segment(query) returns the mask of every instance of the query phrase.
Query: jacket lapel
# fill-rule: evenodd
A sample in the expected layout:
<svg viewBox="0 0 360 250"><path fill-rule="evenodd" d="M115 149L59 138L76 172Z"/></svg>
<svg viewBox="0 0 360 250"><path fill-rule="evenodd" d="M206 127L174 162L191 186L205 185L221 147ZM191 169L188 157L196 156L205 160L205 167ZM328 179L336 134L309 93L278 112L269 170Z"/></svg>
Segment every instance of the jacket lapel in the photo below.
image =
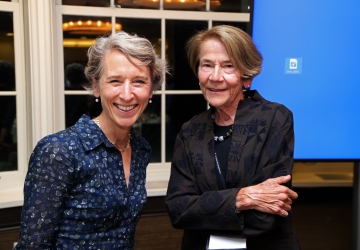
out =
<svg viewBox="0 0 360 250"><path fill-rule="evenodd" d="M219 190L217 182L217 179L215 169L214 153L215 151L215 143L213 138L214 136L214 126L213 121L210 117L210 112L207 117L209 121L206 121L207 126L205 135L204 140L204 144L202 147L202 152L204 159L204 173L206 181L209 190Z"/></svg>

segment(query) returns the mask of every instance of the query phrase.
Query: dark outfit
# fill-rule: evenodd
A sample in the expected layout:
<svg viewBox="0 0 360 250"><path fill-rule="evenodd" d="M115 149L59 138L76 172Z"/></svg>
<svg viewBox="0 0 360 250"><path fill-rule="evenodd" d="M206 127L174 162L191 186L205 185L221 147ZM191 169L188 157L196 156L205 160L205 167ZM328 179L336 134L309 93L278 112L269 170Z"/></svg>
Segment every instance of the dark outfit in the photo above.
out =
<svg viewBox="0 0 360 250"><path fill-rule="evenodd" d="M75 125L65 130L46 137L39 141L31 156L24 188L24 204L22 212L20 238L16 249L118 249L129 250L134 248L134 241L135 227L146 204L147 196L145 186L146 170L151 154L151 149L149 145L142 137L131 131L131 143L132 151L129 182L127 187L123 167L121 153L111 144L102 131L88 116L83 115Z"/></svg>
<svg viewBox="0 0 360 250"><path fill-rule="evenodd" d="M209 234L215 234L236 235L247 238L247 250L260 249L300 249L294 232L291 225L291 211L287 218L254 210L246 210L239 213L235 213L235 198L238 191L244 187L258 184L270 178L291 174L293 166L294 137L292 112L280 104L267 101L255 91L246 91L244 100L239 102L234 123L234 130L231 138L226 176L226 190L219 190L214 159L215 144L214 139L214 122L211 116L212 110L210 109L194 117L184 125L177 137L171 169L171 174L166 199L166 206L172 223L175 228L184 229L182 248L187 250L198 249L204 250Z"/></svg>

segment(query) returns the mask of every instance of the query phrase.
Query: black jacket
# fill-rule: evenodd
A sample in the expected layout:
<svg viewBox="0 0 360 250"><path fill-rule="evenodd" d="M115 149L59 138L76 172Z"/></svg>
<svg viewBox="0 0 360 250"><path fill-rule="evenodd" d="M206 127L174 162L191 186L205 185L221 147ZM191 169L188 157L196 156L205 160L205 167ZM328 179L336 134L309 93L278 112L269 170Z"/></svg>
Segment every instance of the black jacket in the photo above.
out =
<svg viewBox="0 0 360 250"><path fill-rule="evenodd" d="M240 188L258 184L270 178L282 176L292 173L293 163L294 140L293 119L292 112L283 105L265 100L257 91L247 91L245 99L240 101L237 109L228 160L228 168L226 178L227 189L219 190L216 177L214 158L214 122L212 118L210 109L194 117L183 126L176 139L169 183L166 198L166 205L173 227L184 230L183 249L205 249L206 244L209 234L234 234L247 238L247 249L300 249L297 239L291 225L291 212L287 218L252 210L244 211L238 214L235 211L235 197ZM291 182L287 185L291 188Z"/></svg>

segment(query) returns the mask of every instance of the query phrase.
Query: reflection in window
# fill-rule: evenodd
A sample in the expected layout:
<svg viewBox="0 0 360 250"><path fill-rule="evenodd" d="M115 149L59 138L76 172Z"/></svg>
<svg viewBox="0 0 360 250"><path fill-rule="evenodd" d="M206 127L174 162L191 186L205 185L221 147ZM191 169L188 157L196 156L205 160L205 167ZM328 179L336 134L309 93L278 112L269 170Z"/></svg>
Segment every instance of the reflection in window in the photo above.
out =
<svg viewBox="0 0 360 250"><path fill-rule="evenodd" d="M175 10L194 11L205 11L206 9L206 1L204 0L164 0L163 2L164 6L164 10ZM210 0L212 1L216 1L217 0Z"/></svg>
<svg viewBox="0 0 360 250"><path fill-rule="evenodd" d="M94 6L105 7L109 7L110 5L110 0L62 0L62 4L65 5L69 5L86 6Z"/></svg>
<svg viewBox="0 0 360 250"><path fill-rule="evenodd" d="M210 0L210 11L217 12L231 12L246 13L250 13L251 8L251 0ZM189 11L206 11L206 0L163 0L163 9L166 10ZM160 9L160 0L115 0L116 6L120 8L126 8L149 9Z"/></svg>
<svg viewBox="0 0 360 250"><path fill-rule="evenodd" d="M163 9L166 10L174 10L195 11L205 11L206 5L206 0L164 0L163 3ZM124 8L128 8L149 9L159 9L160 7L160 0L115 0L117 4L117 7ZM210 0L213 1L220 2L220 0Z"/></svg>
<svg viewBox="0 0 360 250"><path fill-rule="evenodd" d="M0 108L1 106L0 113L0 171L9 171L17 169L17 143L16 120L16 101L15 96L0 96Z"/></svg>
<svg viewBox="0 0 360 250"><path fill-rule="evenodd" d="M95 102L95 100L94 96L84 93L84 95L66 94L65 97L65 118L66 128L67 128L74 125L83 114L86 114L92 118L97 117L101 112L101 105L99 102Z"/></svg>
<svg viewBox="0 0 360 250"><path fill-rule="evenodd" d="M112 26L110 18L78 16L71 16L63 15L63 29L64 62L64 73L65 77L64 88L67 91L84 90L84 95L73 94L65 91L65 119L66 127L73 126L82 114L87 114L91 117L94 117L100 114L101 110L100 104L95 102L93 97L88 95L88 93L83 89L82 85L87 80L84 74L84 68L87 62L87 51L97 37L111 33ZM120 30L121 28L120 24L116 24L116 30Z"/></svg>
<svg viewBox="0 0 360 250"><path fill-rule="evenodd" d="M135 34L139 36L147 38L154 46L155 49L157 54L161 57L161 20L159 19L151 19L131 18L116 18L116 23L120 23L123 31L124 31L130 34Z"/></svg>
<svg viewBox="0 0 360 250"><path fill-rule="evenodd" d="M246 13L250 13L251 8L251 0L211 0L210 3L210 11L219 12L235 12Z"/></svg>
<svg viewBox="0 0 360 250"><path fill-rule="evenodd" d="M15 80L14 65L15 61L14 44L13 16L13 12L4 12L0 11L0 58L1 66L0 64L2 74L0 76L0 91L15 91Z"/></svg>
<svg viewBox="0 0 360 250"><path fill-rule="evenodd" d="M171 77L167 79L167 86L166 86L168 90L199 90L199 82L189 65L185 49L185 45L188 39L197 32L202 30L207 29L208 25L206 21L196 21L174 20L166 20L166 54L169 62L173 70Z"/></svg>
<svg viewBox="0 0 360 250"><path fill-rule="evenodd" d="M87 55L86 57L87 50L93 43L95 39L99 36L105 35L111 33L111 19L108 17L97 17L77 16L73 16L63 15L63 35L64 57L64 69L68 64L73 63L79 63L86 66L87 60ZM118 26L117 29L120 30L122 26Z"/></svg>
<svg viewBox="0 0 360 250"><path fill-rule="evenodd" d="M171 161L173 157L173 153L174 145L176 137L180 130L182 125L196 115L199 114L207 109L207 103L202 94L191 95L187 95L167 95L166 98L166 161Z"/></svg>
<svg viewBox="0 0 360 250"><path fill-rule="evenodd" d="M17 170L17 137L16 114L16 95L11 93L16 90L15 67L14 65L15 61L14 46L13 13L0 11L0 108L0 172L7 171Z"/></svg>
<svg viewBox="0 0 360 250"><path fill-rule="evenodd" d="M116 6L119 8L129 8L146 9L159 9L160 7L159 0L115 0Z"/></svg>
<svg viewBox="0 0 360 250"><path fill-rule="evenodd" d="M161 162L161 95L153 95L152 99L152 103L149 103L143 113L138 120L133 126L134 130L140 135L145 138L150 145L152 149L152 154L150 162Z"/></svg>

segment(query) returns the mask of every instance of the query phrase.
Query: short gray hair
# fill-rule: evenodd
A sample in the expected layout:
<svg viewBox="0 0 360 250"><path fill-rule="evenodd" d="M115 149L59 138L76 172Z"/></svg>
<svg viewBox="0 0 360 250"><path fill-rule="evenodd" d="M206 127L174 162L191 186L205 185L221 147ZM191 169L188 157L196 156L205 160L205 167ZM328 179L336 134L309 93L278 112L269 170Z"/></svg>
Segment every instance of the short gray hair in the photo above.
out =
<svg viewBox="0 0 360 250"><path fill-rule="evenodd" d="M104 65L103 60L106 54L114 50L120 51L133 63L132 57L142 61L141 65L148 66L150 71L153 92L154 91L159 88L164 81L165 75L168 71L167 68L166 61L161 59L156 53L151 43L148 39L138 36L135 34L131 35L123 31L121 31L110 35L97 38L92 46L88 50L87 54L88 58L88 62L85 68L85 75L89 81L82 86L91 92L92 92L92 80L94 79L97 85Z"/></svg>

